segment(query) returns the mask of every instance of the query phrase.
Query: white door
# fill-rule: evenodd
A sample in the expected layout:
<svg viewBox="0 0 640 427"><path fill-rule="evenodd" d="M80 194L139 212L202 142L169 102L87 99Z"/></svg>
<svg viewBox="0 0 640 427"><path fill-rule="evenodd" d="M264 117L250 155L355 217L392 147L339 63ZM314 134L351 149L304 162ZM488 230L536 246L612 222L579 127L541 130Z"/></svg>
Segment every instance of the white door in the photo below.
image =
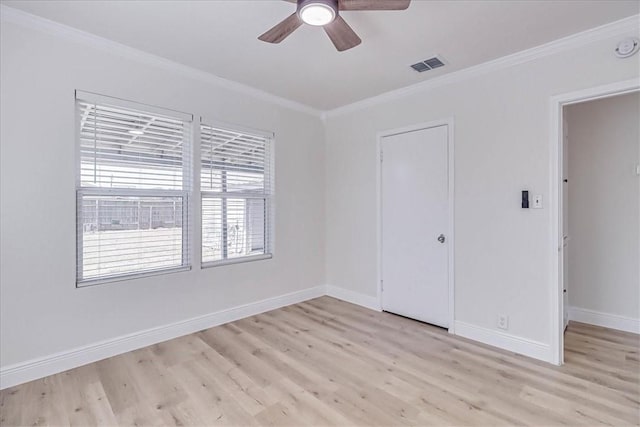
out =
<svg viewBox="0 0 640 427"><path fill-rule="evenodd" d="M444 327L449 327L448 246L448 219L449 215L448 184L448 127L445 125L386 137L382 139L382 304L383 310Z"/></svg>

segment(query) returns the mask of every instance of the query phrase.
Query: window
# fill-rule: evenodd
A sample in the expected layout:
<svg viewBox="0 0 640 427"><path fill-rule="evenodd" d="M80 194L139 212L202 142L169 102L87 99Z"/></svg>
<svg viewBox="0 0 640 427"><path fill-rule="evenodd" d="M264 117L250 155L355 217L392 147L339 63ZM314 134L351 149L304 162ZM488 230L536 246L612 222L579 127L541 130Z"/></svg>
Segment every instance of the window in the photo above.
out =
<svg viewBox="0 0 640 427"><path fill-rule="evenodd" d="M191 177L190 124L193 116L77 91L76 95L77 123L79 147L77 181L77 286L84 286L107 280L150 274L162 271L188 269L190 265L189 236L189 202Z"/></svg>
<svg viewBox="0 0 640 427"><path fill-rule="evenodd" d="M273 205L273 174L271 162L271 154L273 135L263 134L253 131L243 131L201 124L201 167L200 182L202 201L202 261L204 266L233 262L267 258L272 255Z"/></svg>

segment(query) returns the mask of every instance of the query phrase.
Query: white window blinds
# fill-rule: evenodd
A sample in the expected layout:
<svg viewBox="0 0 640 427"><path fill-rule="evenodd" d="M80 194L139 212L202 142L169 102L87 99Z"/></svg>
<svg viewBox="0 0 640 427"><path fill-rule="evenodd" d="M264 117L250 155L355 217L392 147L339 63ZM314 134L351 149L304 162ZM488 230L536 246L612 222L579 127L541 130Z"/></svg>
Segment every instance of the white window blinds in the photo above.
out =
<svg viewBox="0 0 640 427"><path fill-rule="evenodd" d="M273 175L271 154L273 135L250 131L243 131L205 124L201 124L201 167L200 182L202 202L202 261L204 265L269 257L273 250Z"/></svg>
<svg viewBox="0 0 640 427"><path fill-rule="evenodd" d="M189 205L191 166L190 124L192 116L87 93L77 92L76 97L79 148L77 190L78 216L77 283L81 286L108 279L145 274L172 269L184 269L190 267L189 240Z"/></svg>

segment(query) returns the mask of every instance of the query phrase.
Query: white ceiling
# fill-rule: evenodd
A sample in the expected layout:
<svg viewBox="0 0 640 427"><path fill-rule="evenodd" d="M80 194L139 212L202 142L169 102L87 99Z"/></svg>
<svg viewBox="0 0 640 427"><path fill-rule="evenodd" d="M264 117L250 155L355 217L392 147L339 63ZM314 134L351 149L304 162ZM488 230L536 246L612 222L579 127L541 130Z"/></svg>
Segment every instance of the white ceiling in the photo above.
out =
<svg viewBox="0 0 640 427"><path fill-rule="evenodd" d="M408 10L387 12L345 12L341 14L364 41L360 46L344 52L337 52L321 28L303 26L277 46L256 40L258 36L294 11L295 5L281 0L155 1L48 1L2 1L7 5L215 74L321 110L328 110L453 71L474 65L639 13L639 1L594 0L452 1L413 0ZM439 53L449 65L443 68L423 73L414 72L409 65Z"/></svg>

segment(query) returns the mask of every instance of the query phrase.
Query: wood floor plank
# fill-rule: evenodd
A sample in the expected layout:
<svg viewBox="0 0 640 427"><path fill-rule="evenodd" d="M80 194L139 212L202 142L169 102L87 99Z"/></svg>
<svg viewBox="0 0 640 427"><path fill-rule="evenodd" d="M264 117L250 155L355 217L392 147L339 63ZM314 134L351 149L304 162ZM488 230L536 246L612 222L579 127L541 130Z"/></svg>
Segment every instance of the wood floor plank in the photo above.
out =
<svg viewBox="0 0 640 427"><path fill-rule="evenodd" d="M442 329L387 313L380 313L325 296L168 341L15 387L0 391L0 426L43 425L111 425L327 426L558 425L640 425L640 336L571 321L565 336L566 364L558 367L451 335Z"/></svg>

